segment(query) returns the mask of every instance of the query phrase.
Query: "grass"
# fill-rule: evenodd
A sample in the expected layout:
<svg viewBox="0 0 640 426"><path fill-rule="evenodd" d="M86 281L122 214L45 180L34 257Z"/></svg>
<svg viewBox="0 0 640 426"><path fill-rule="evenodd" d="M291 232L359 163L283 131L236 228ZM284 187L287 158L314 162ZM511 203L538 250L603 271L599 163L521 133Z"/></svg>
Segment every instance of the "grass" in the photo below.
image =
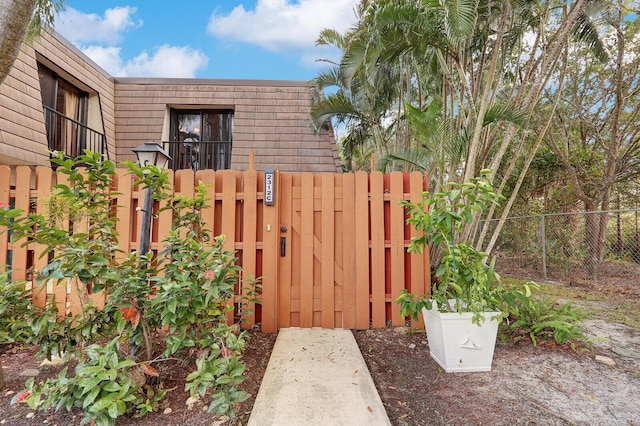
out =
<svg viewBox="0 0 640 426"><path fill-rule="evenodd" d="M581 287L572 287L561 284L539 283L540 287L539 295L544 296L550 296L561 301L570 301L576 305L586 307L594 318L603 320L609 322L621 323L636 329L640 329L640 298L612 292L603 292ZM507 286L512 285L521 285L529 281L527 280L505 277L503 277L503 284Z"/></svg>

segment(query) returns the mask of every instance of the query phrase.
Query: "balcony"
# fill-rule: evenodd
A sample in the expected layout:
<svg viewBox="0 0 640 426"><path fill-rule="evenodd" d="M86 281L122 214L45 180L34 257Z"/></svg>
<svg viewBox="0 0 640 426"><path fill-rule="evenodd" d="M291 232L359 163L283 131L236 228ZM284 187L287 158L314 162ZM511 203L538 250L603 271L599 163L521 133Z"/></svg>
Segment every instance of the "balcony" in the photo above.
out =
<svg viewBox="0 0 640 426"><path fill-rule="evenodd" d="M185 141L181 142L175 141L163 141L163 149L168 152L172 159L169 163L169 167L173 170L190 169L194 171L211 169L216 170L229 169L231 164L231 154L232 142L208 141Z"/></svg>
<svg viewBox="0 0 640 426"><path fill-rule="evenodd" d="M60 151L64 152L66 157L70 158L74 158L82 154L85 149L102 154L105 158L109 159L105 135L90 128L85 125L62 114L49 107L45 106L44 111L48 142L48 147L50 151Z"/></svg>

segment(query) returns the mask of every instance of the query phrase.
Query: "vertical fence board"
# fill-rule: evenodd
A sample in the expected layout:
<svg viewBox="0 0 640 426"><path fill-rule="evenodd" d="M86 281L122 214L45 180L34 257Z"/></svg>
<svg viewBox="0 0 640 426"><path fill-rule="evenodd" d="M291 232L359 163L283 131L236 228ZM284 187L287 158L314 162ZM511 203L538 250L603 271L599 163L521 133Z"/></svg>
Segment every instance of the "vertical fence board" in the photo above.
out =
<svg viewBox="0 0 640 426"><path fill-rule="evenodd" d="M399 306L395 304L395 301L405 287L405 273L404 256L405 252L404 241L404 209L400 203L404 196L403 173L399 172L393 172L390 176L390 257L391 279L391 315L392 325L397 326L403 326L405 323L404 319L400 314Z"/></svg>
<svg viewBox="0 0 640 426"><path fill-rule="evenodd" d="M335 189L334 176L331 174L322 175L321 198L322 201L321 224L322 229L321 234L322 239L321 260L322 308L322 328L333 328L335 317L335 285L334 270L335 258L334 254L335 246L334 236L335 222L335 206L334 193Z"/></svg>
<svg viewBox="0 0 640 426"><path fill-rule="evenodd" d="M278 270L277 266L279 250L279 208L278 201L275 199L275 205L263 207L263 248L262 252L263 270L262 309L262 331L267 333L277 331L277 320L276 316L277 308L277 302ZM276 172L274 178L274 188L276 188L276 193L279 183L279 173ZM264 189L264 174L262 174L262 186Z"/></svg>
<svg viewBox="0 0 640 426"><path fill-rule="evenodd" d="M221 232L225 237L223 245L224 250L233 252L235 249L236 212L236 177L234 171L226 171L221 172L223 176L222 197L222 225ZM227 312L227 318L229 322L233 322L233 311ZM233 303L232 299L229 303Z"/></svg>
<svg viewBox="0 0 640 426"><path fill-rule="evenodd" d="M18 166L16 169L16 183L22 183L16 185L15 194L15 208L22 209L25 213L29 213L30 209L30 201L31 169L26 166ZM23 246L22 241L18 241L9 245L12 251L11 273L12 275L12 280L17 281L25 280L27 271L27 246Z"/></svg>
<svg viewBox="0 0 640 426"><path fill-rule="evenodd" d="M291 313L292 309L291 305L292 275L292 247L294 235L294 229L292 221L292 174L280 173L280 179L278 201L280 204L280 223L288 229L283 235L286 239L286 244L285 248L287 255L279 258L278 301L278 326L284 328L291 327Z"/></svg>
<svg viewBox="0 0 640 426"><path fill-rule="evenodd" d="M67 311L71 313L74 317L82 313L85 301L86 295L86 289L83 283L78 279L69 280L70 284L70 290L67 296Z"/></svg>
<svg viewBox="0 0 640 426"><path fill-rule="evenodd" d="M377 328L385 327L386 322L386 307L385 273L384 214L384 197L383 174L377 171L370 174L370 206L371 222L370 226L371 238L371 281L372 303L372 327Z"/></svg>
<svg viewBox="0 0 640 426"><path fill-rule="evenodd" d="M116 215L117 219L116 226L116 231L118 235L118 245L123 254L118 256L126 256L131 250L131 244L132 238L131 234L132 220L131 222L133 209L132 204L132 175L123 169L116 169L115 184L116 182L116 192L119 194L115 196L116 206Z"/></svg>
<svg viewBox="0 0 640 426"><path fill-rule="evenodd" d="M222 211L221 209L222 219L221 234L225 235L225 238L223 246L226 251L233 251L235 246L236 212L236 182L234 174L226 171L224 172L219 172L223 174L222 197Z"/></svg>
<svg viewBox="0 0 640 426"><path fill-rule="evenodd" d="M52 296L58 312L58 316L65 316L67 313L67 279L59 280L53 283L53 291Z"/></svg>
<svg viewBox="0 0 640 426"><path fill-rule="evenodd" d="M243 295L248 295L244 287L248 285L250 280L257 278L256 257L257 217L257 172L253 170L244 172L243 187L243 210L242 241L242 266L243 270L242 275L243 280L241 290ZM255 303L251 302L247 302L246 308L252 313L246 314L243 313L243 326L252 327L255 322Z"/></svg>
<svg viewBox="0 0 640 426"><path fill-rule="evenodd" d="M175 183L174 194L176 195L190 198L194 196L195 175L192 170L179 170L175 172ZM184 236L187 230L181 230L179 235ZM141 197L139 203L142 203L142 199ZM140 196L142 197L142 192L140 192Z"/></svg>
<svg viewBox="0 0 640 426"><path fill-rule="evenodd" d="M342 199L343 207L343 226L342 230L343 244L343 328L350 329L356 328L356 248L355 228L357 220L355 213L355 176L352 174L342 174L343 187L343 195Z"/></svg>
<svg viewBox="0 0 640 426"><path fill-rule="evenodd" d="M313 291L314 277L314 190L313 175L308 173L303 173L301 181L301 205L300 209L301 223L301 241L300 248L301 252L300 259L301 266L300 283L301 290L300 301L300 327L307 328L313 326L313 302L314 296Z"/></svg>
<svg viewBox="0 0 640 426"><path fill-rule="evenodd" d="M69 312L68 309L69 305L68 296L71 290L71 286L68 279L64 279L62 280L54 280L53 287L53 292L59 315L65 315ZM70 186L71 184L70 179L68 175L57 171L55 179L57 184ZM70 230L70 221L68 216L62 219L61 228L65 230Z"/></svg>
<svg viewBox="0 0 640 426"><path fill-rule="evenodd" d="M10 204L10 194L11 170L8 166L0 165L0 201L4 204L5 208L9 208ZM0 272L6 271L6 266L8 263L8 243L9 237L6 228L0 226Z"/></svg>
<svg viewBox="0 0 640 426"><path fill-rule="evenodd" d="M168 236L173 226L173 213L172 209L165 209L158 212L155 221L157 224L157 231L156 240L159 253L163 250L163 243ZM167 172L169 176L169 182L172 182L174 178L174 171L168 170ZM168 190L169 195L173 194L174 186ZM159 206L159 210L163 208L167 206L163 204Z"/></svg>
<svg viewBox="0 0 640 426"><path fill-rule="evenodd" d="M46 167L36 167L36 189L37 193L36 210L36 214L47 214L46 201L50 196L53 183L53 174L51 169ZM30 244L34 252L34 276L37 271L41 271L48 263L48 254L44 245L38 244ZM37 306L45 307L47 299L47 287L44 281L38 282L34 279L34 285L32 289L32 303Z"/></svg>
<svg viewBox="0 0 640 426"><path fill-rule="evenodd" d="M425 247L422 254L414 253L410 254L411 270L411 280L409 290L415 294L424 294L430 291L429 248ZM425 175L419 172L412 172L410 175L410 190L409 199L412 203L416 203L422 200L423 186L426 186L425 181ZM420 314L418 321L412 321L413 328L424 328L424 320ZM412 226L410 228L410 238L418 237L422 234Z"/></svg>
<svg viewBox="0 0 640 426"><path fill-rule="evenodd" d="M343 203L342 199L343 195L343 174L333 174L334 194L333 198L334 202L334 223L333 236L334 240L333 261L334 274L333 272L334 286L334 326L344 328L344 286L343 277L344 273L343 268L344 264L343 229Z"/></svg>
<svg viewBox="0 0 640 426"><path fill-rule="evenodd" d="M215 177L215 172L212 170L206 170L200 171L196 174L196 181L201 182L205 185L207 194L207 208L201 212L203 221L205 222L205 229L209 232L211 237L215 237L215 200L216 196Z"/></svg>
<svg viewBox="0 0 640 426"><path fill-rule="evenodd" d="M90 288L79 279L74 279L69 281L72 283L71 291L68 295L69 305L68 303L69 310L73 316L81 314L84 306L87 302ZM74 221L73 220L72 227L73 234L85 234L87 239L91 239L93 236L88 234L88 228L90 225L86 216L82 215ZM81 168L76 171L84 180L86 182L88 175L86 168Z"/></svg>
<svg viewBox="0 0 640 426"><path fill-rule="evenodd" d="M369 194L368 175L364 172L357 172L355 176L355 231L356 279L356 329L368 329L370 324L370 272L369 241L369 225L370 221L369 210Z"/></svg>

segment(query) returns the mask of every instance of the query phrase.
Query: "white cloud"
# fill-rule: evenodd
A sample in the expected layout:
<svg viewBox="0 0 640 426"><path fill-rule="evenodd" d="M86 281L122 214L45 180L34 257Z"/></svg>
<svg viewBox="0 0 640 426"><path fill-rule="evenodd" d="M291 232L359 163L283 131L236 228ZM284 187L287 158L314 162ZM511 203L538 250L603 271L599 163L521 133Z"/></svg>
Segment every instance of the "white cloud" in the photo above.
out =
<svg viewBox="0 0 640 426"><path fill-rule="evenodd" d="M106 47L95 45L90 45L92 46L80 47L80 48L86 55L99 65L111 75L114 76L125 76L126 74L123 66L119 47L111 46Z"/></svg>
<svg viewBox="0 0 640 426"><path fill-rule="evenodd" d="M326 28L332 28L342 32L349 28L356 20L354 11L358 0L258 0L254 10L246 10L243 5L236 6L228 15L222 15L214 12L209 21L208 32L221 39L251 43L276 52L287 51L307 52L314 50L315 43L321 31Z"/></svg>
<svg viewBox="0 0 640 426"><path fill-rule="evenodd" d="M120 77L160 77L191 78L195 77L197 71L205 68L208 62L208 57L201 51L185 46L171 46L166 44L158 47L151 53L144 51L128 61L122 60L122 51L118 44L122 42L124 33L128 30L140 27L144 23L134 18L137 8L128 6L107 9L102 17L96 14L86 14L69 7L60 13L56 19L56 30L73 43L89 57L113 76Z"/></svg>
<svg viewBox="0 0 640 426"><path fill-rule="evenodd" d="M202 52L186 46L181 47L177 46L162 45L151 54L145 51L127 62L122 61L119 47L88 46L80 49L89 57L112 75L118 77L153 77L176 78L193 78L198 70L205 68L208 62L208 57Z"/></svg>
<svg viewBox="0 0 640 426"><path fill-rule="evenodd" d="M197 70L205 68L208 62L208 57L202 52L186 46L182 47L166 45L160 46L151 56L145 51L125 64L125 69L126 75L138 77L163 77L186 78L193 78Z"/></svg>
<svg viewBox="0 0 640 426"><path fill-rule="evenodd" d="M105 43L114 44L119 43L122 39L123 33L130 29L139 27L143 24L143 20L135 20L134 16L137 10L135 7L125 6L127 7L117 7L106 10L103 16L95 14L86 14L70 7L60 12L55 21L55 27L58 32L73 43Z"/></svg>

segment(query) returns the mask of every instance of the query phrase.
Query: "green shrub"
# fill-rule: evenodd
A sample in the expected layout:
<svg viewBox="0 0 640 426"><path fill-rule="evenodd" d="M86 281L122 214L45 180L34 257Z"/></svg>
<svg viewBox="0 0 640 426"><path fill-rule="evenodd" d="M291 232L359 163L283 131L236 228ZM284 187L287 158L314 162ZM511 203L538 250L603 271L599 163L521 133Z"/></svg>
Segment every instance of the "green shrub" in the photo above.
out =
<svg viewBox="0 0 640 426"><path fill-rule="evenodd" d="M116 418L128 412L140 416L156 409L164 394L143 383L144 374L159 374L149 364L155 354L152 346L155 339L165 338L165 356L188 358L197 355L196 370L190 374L186 391L196 398L211 398L210 411L235 416L235 404L246 399L247 395L236 388L243 380L244 366L241 357L247 335L236 326L226 324L235 308L235 289L239 284L240 271L233 253L223 250L224 236L213 238L208 234L201 212L207 205L205 186L200 184L193 198L169 196L167 175L153 166L138 167L133 163L126 163L130 172L137 177L136 184L150 188L154 201L166 201L166 208L173 211L174 228L164 242L165 246L157 258L151 252L139 257L119 250L117 243L116 219L114 214L116 194L111 191L111 183L115 173L115 165L98 154L87 152L73 161L59 157L52 160L59 165L58 171L69 176L70 185L58 184L48 202L55 214L26 214L14 209L0 208L0 224L11 230L11 240L35 242L44 246L51 257L46 267L34 273L39 281L63 280L79 293L81 312L77 315L60 315L53 300L37 315L29 315L31 339L40 345L40 353L48 357L75 352L78 363L74 375L68 376L66 368L55 378L38 385L30 378L26 390L15 397L13 402L26 398L31 406L38 409L79 407L86 413L84 421L104 425L114 424ZM99 310L92 304L89 293L103 290L108 295L106 306ZM118 346L127 341L130 354L123 359L118 353ZM255 294L259 286L252 279L247 295ZM108 337L112 340L105 347L95 344ZM64 218L72 218L69 228L62 226ZM22 295L12 288L12 300Z"/></svg>
<svg viewBox="0 0 640 426"><path fill-rule="evenodd" d="M26 382L26 394L20 393L14 397L12 403L24 398L31 408L45 410L53 408L57 411L63 408L70 410L74 407L80 408L84 413L82 424L93 422L99 426L107 426L114 425L118 417L126 413L134 412L139 415L143 415L153 410L155 405L165 396L165 391L156 393L144 388L144 366L129 359L121 360L118 356L118 337L103 346L95 344L86 347L86 358L76 366L74 376L68 376L66 367L56 377L38 385L34 384L33 377Z"/></svg>
<svg viewBox="0 0 640 426"><path fill-rule="evenodd" d="M24 283L18 282L9 282L7 272L0 272L0 344L5 344L17 342L24 342L30 339L31 332L28 321L35 312L29 296L31 290L25 290Z"/></svg>
<svg viewBox="0 0 640 426"><path fill-rule="evenodd" d="M587 314L584 309L575 307L569 302L561 304L548 296L542 297L537 297L531 293L540 289L536 283L530 282L519 287L515 286L499 293L503 312L508 313L501 325L501 334L515 341L528 337L535 346L542 341L552 340L561 345L579 341L588 341L581 324L583 320L587 318Z"/></svg>

